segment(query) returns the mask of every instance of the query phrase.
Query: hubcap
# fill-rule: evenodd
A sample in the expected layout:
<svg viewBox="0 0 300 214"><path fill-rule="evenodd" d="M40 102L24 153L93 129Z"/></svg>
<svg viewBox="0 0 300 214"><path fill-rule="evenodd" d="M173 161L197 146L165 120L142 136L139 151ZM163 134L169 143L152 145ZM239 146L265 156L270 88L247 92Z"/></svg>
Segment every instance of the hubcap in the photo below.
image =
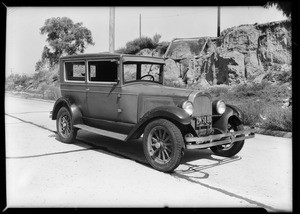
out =
<svg viewBox="0 0 300 214"><path fill-rule="evenodd" d="M157 149L161 147L161 142L157 142L156 144L155 142L155 146Z"/></svg>

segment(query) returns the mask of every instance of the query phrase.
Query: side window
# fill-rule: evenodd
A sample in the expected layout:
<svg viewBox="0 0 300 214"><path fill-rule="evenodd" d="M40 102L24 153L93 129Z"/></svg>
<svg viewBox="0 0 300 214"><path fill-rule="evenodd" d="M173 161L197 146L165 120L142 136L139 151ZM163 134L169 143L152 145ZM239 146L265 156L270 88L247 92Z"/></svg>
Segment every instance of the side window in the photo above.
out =
<svg viewBox="0 0 300 214"><path fill-rule="evenodd" d="M125 64L123 65L124 73L124 79L125 83L127 82L134 81L136 80L137 68L137 64Z"/></svg>
<svg viewBox="0 0 300 214"><path fill-rule="evenodd" d="M117 82L118 76L118 64L114 61L89 61L88 63L89 81L92 82Z"/></svg>
<svg viewBox="0 0 300 214"><path fill-rule="evenodd" d="M83 61L79 61L81 62L65 62L65 68L66 80L75 81L85 81L85 62Z"/></svg>

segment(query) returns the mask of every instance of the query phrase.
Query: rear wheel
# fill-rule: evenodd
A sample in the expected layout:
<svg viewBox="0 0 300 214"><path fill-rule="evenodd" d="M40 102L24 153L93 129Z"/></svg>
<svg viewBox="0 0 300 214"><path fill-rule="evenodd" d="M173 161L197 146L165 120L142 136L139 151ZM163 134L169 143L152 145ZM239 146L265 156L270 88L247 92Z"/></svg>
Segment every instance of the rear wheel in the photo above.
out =
<svg viewBox="0 0 300 214"><path fill-rule="evenodd" d="M73 143L74 139L75 140L77 133L77 129L74 129L72 121L72 117L68 109L64 107L62 107L58 112L56 123L57 131L60 141L61 141L65 143Z"/></svg>
<svg viewBox="0 0 300 214"><path fill-rule="evenodd" d="M170 172L177 168L183 156L184 152L184 143L183 138L181 132L177 126L171 122L167 120L163 119L159 119L152 122L147 125L144 132L143 141L143 148L145 156L150 165L155 169L165 172Z"/></svg>
<svg viewBox="0 0 300 214"><path fill-rule="evenodd" d="M244 144L244 140L240 141L238 141L228 144L221 145L217 146L211 147L209 148L217 155L227 157L231 157L237 154L242 148ZM243 125L239 122L235 120L229 120L228 125L228 132L232 132L237 131L244 130L244 129Z"/></svg>

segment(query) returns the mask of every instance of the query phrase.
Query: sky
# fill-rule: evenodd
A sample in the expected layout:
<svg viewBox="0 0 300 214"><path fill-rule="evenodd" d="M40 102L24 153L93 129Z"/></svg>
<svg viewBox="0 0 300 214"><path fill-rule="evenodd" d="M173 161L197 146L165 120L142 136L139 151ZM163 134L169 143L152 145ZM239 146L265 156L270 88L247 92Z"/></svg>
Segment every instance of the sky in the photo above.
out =
<svg viewBox="0 0 300 214"><path fill-rule="evenodd" d="M40 59L43 48L46 44L46 35L41 35L39 30L44 24L46 19L54 17L67 17L73 20L74 23L80 22L92 32L93 41L96 42L94 46L90 45L86 48L85 53L91 53L104 52L109 50L109 7L7 7L6 46L6 77L12 73L31 75L35 73L35 64ZM160 41L170 41L174 38L186 38L208 36L217 36L217 7L192 7L115 7L115 50L125 46L127 42L139 37L139 17L141 13L141 32L142 36L153 37L156 33L161 35ZM225 7L221 7L220 24L221 31L231 27L238 26L244 24L264 23L286 19L282 12L273 7L266 9L262 7L251 6Z"/></svg>

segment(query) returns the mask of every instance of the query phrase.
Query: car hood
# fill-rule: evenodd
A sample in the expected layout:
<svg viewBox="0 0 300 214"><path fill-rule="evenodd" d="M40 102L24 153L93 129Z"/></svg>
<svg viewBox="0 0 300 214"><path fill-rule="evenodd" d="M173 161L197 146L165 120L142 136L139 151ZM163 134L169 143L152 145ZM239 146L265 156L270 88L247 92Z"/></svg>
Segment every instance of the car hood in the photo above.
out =
<svg viewBox="0 0 300 214"><path fill-rule="evenodd" d="M144 82L142 83L131 83L123 86L123 89L130 93L135 93L141 96L147 96L164 97L183 98L188 99L189 95L194 91L189 89L175 88L153 83Z"/></svg>
<svg viewBox="0 0 300 214"><path fill-rule="evenodd" d="M206 114L210 114L211 108L211 96L205 93L203 93L198 90L185 89L179 88L169 87L161 85L154 83L146 82L140 83L142 82L138 82L134 83L123 85L122 90L122 94L126 94L131 96L135 96L138 101L138 118L140 118L147 112L157 107L164 106L175 106L180 107L184 101L188 100L194 103L195 108L199 108L200 104L202 107L199 109L208 109L209 112ZM133 102L128 100L127 102ZM130 106L130 104L127 105Z"/></svg>

